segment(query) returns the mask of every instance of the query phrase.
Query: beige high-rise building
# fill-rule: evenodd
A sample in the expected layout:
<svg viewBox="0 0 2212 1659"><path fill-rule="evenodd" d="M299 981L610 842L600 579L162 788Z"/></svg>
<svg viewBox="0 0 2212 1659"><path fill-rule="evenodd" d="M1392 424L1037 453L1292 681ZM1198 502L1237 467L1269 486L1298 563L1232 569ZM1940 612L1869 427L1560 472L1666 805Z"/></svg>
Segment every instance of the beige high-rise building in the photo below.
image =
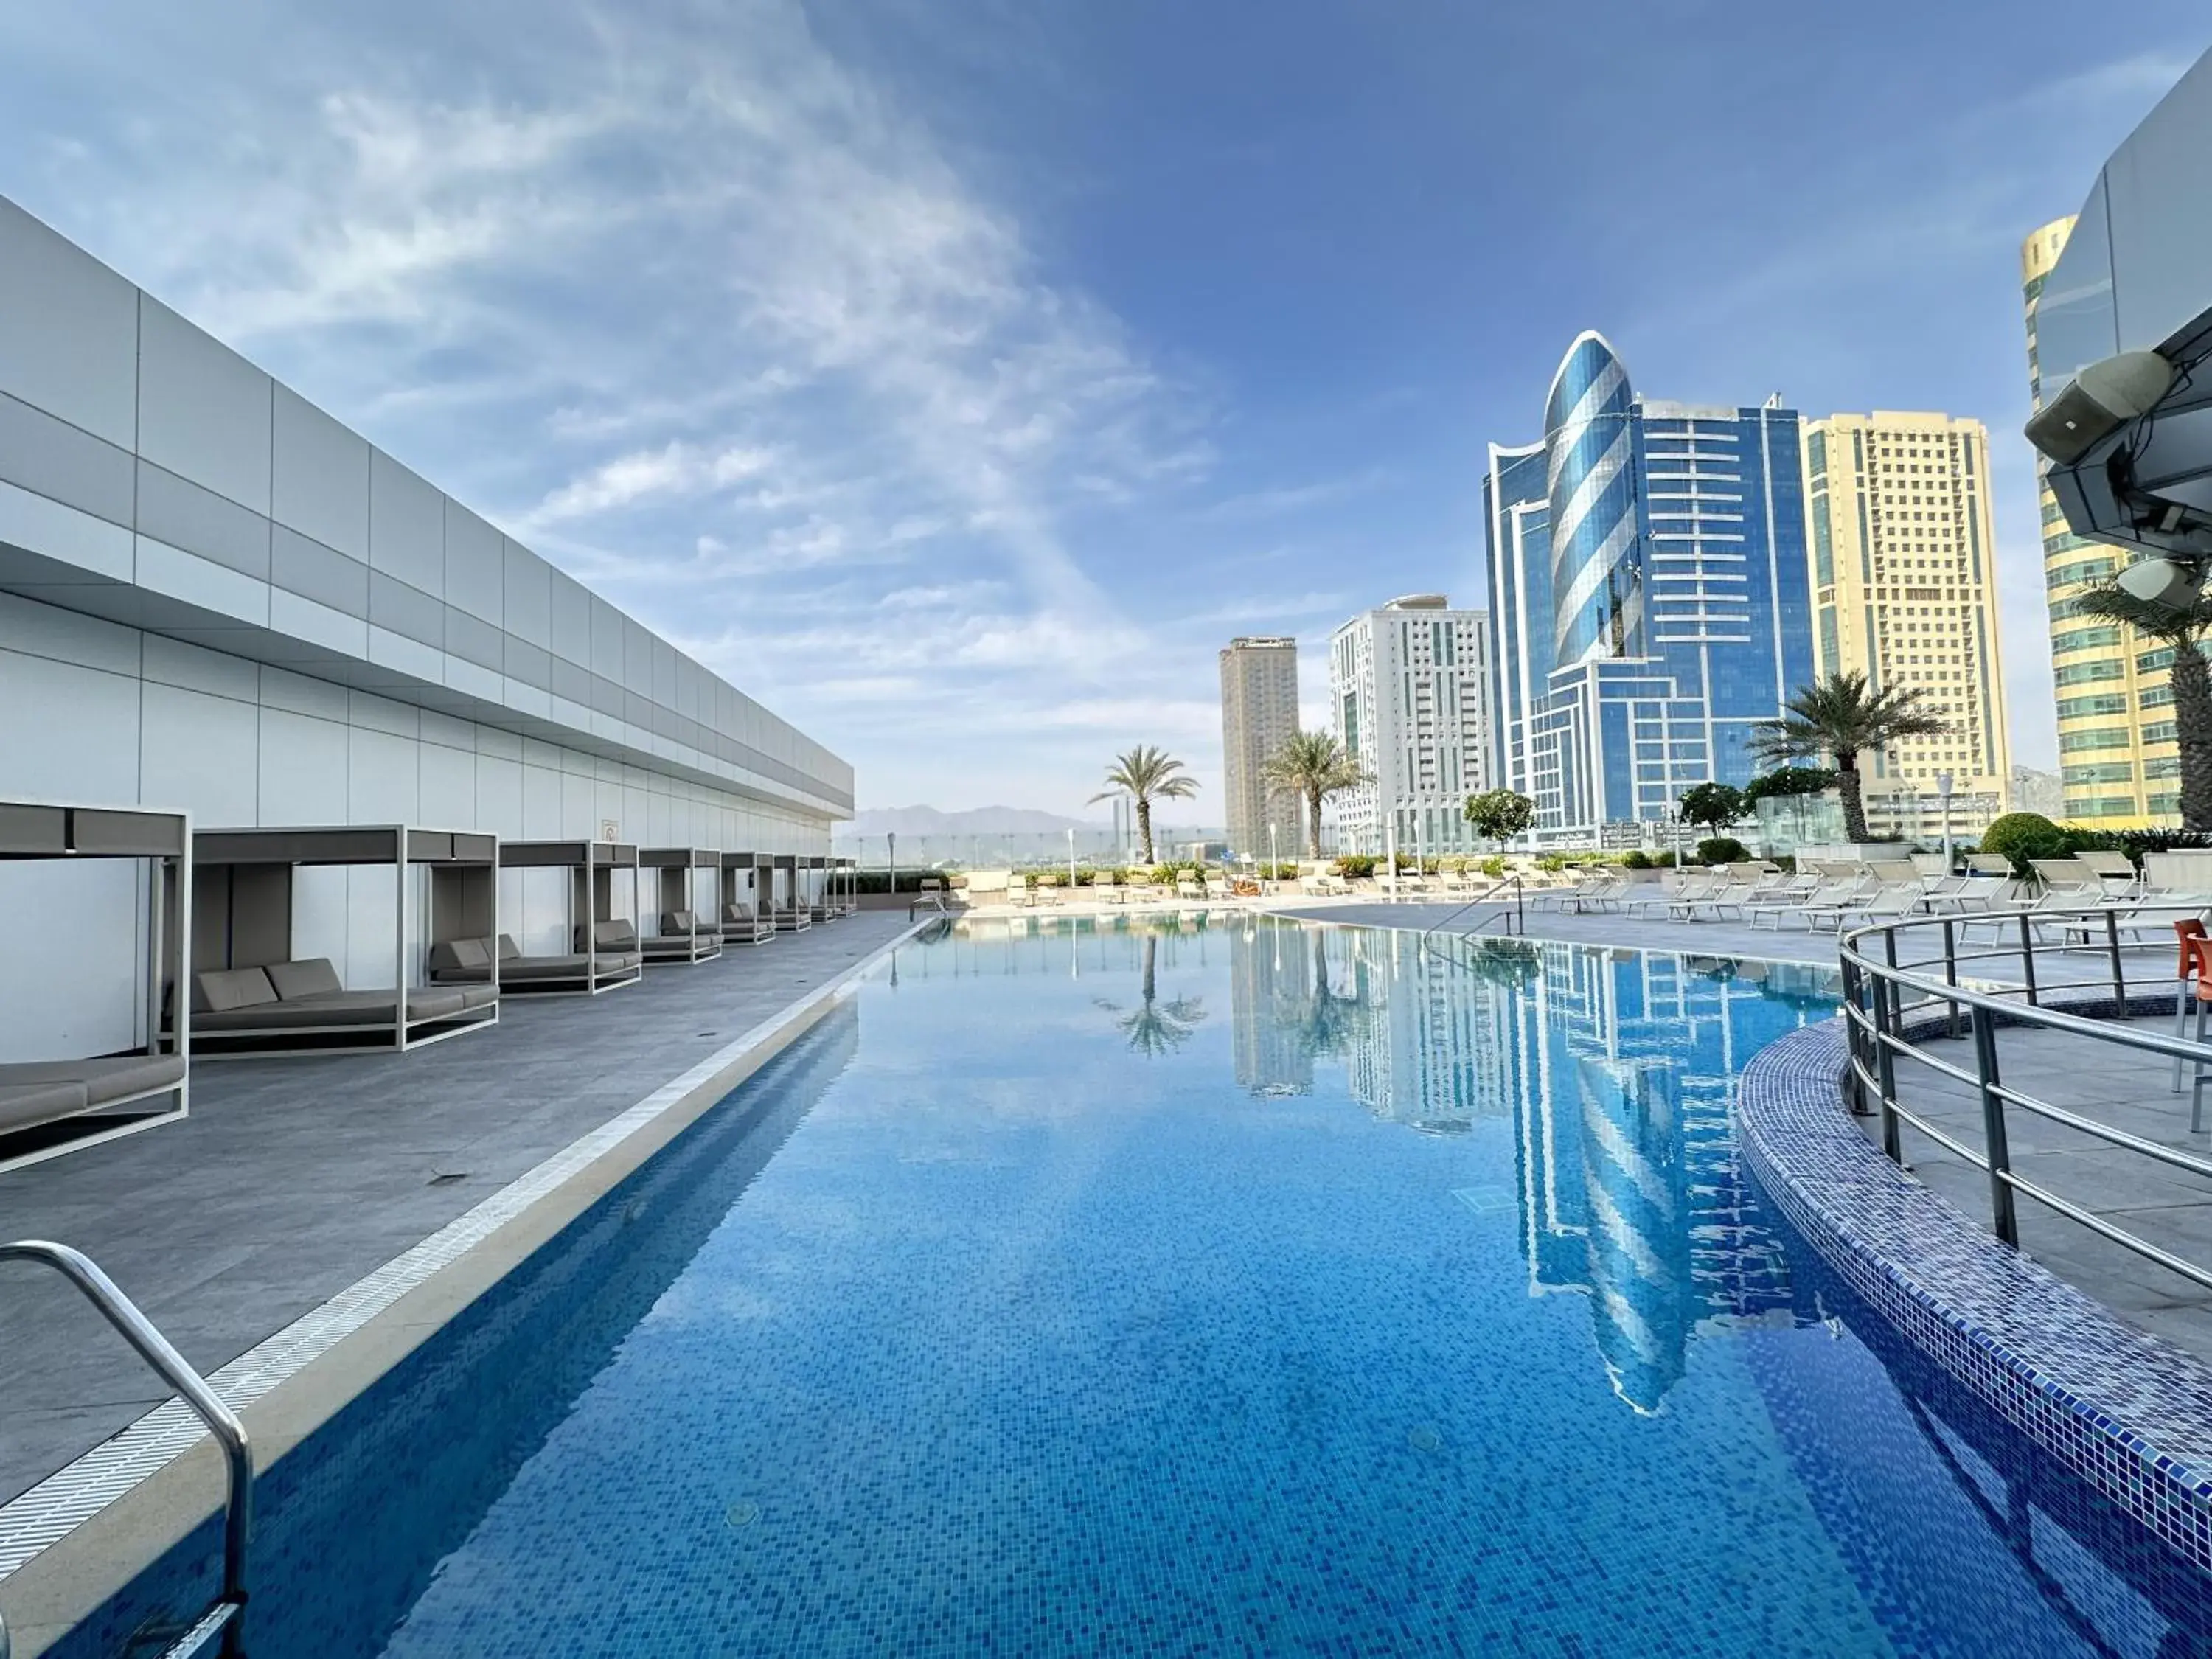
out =
<svg viewBox="0 0 2212 1659"><path fill-rule="evenodd" d="M1237 637L1219 654L1227 835L1232 854L1266 859L1276 849L1286 860L1304 852L1297 801L1286 793L1269 788L1261 775L1264 765L1298 729L1297 643L1294 637Z"/></svg>
<svg viewBox="0 0 2212 1659"><path fill-rule="evenodd" d="M2179 762L2167 668L2172 652L2120 623L2074 615L2071 604L2087 587L2111 580L2126 562L2122 549L2074 535L2038 464L2045 579L2050 614L2064 819L2106 830L2178 823ZM2039 409L2044 401L2037 320L2043 285L2065 247L2075 220L2071 216L2039 227L2022 244L2021 263L2032 400Z"/></svg>
<svg viewBox="0 0 2212 1659"><path fill-rule="evenodd" d="M1807 422L1803 452L1809 517L1817 672L1860 672L1878 687L1919 687L1953 728L1944 736L1905 739L1871 760L1863 786L1871 830L1930 838L1943 832L1939 776L1951 775L1950 823L1956 833L1972 833L2005 810L2012 769L1999 644L1987 435L1979 422L1934 414L1875 410L1871 416L1841 414Z"/></svg>

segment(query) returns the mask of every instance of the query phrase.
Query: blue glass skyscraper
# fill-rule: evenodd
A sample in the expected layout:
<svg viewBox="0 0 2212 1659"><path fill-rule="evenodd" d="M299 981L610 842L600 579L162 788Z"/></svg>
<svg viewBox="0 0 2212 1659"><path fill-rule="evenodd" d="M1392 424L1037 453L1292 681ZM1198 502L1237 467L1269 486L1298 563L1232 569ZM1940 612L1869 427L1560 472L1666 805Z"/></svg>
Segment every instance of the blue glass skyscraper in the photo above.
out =
<svg viewBox="0 0 2212 1659"><path fill-rule="evenodd" d="M1547 394L1543 440L1518 448L1492 445L1484 495L1493 640L1493 745L1501 781L1537 801L1536 839L1547 843L1632 841L1698 782L1746 783L1756 769L1747 748L1755 723L1775 717L1785 698L1814 678L1798 414L1777 404L1727 409L1657 403L1636 396L1620 358L1600 334L1585 331L1570 346Z"/></svg>

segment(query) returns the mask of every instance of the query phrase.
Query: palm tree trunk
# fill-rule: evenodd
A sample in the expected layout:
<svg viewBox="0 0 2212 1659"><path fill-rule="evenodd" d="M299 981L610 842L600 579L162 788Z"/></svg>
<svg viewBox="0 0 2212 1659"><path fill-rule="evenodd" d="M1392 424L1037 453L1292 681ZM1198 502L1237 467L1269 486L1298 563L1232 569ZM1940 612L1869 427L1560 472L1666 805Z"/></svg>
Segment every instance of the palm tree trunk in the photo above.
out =
<svg viewBox="0 0 2212 1659"><path fill-rule="evenodd" d="M1308 791L1308 803L1310 811L1309 856L1317 861L1322 855L1321 839L1322 805L1322 793L1317 789Z"/></svg>
<svg viewBox="0 0 2212 1659"><path fill-rule="evenodd" d="M1148 796L1139 795L1134 799L1138 829L1145 862L1149 866L1156 862L1151 818L1151 807Z"/></svg>
<svg viewBox="0 0 2212 1659"><path fill-rule="evenodd" d="M1840 751L1838 755L1838 782L1843 808L1846 840L1854 844L1866 843L1869 839L1862 797L1862 780L1856 764L1856 754Z"/></svg>
<svg viewBox="0 0 2212 1659"><path fill-rule="evenodd" d="M2170 673L2179 752L2180 783L2179 805L2185 830L2212 830L2212 672L2198 644L2193 640L2175 641L2175 655Z"/></svg>

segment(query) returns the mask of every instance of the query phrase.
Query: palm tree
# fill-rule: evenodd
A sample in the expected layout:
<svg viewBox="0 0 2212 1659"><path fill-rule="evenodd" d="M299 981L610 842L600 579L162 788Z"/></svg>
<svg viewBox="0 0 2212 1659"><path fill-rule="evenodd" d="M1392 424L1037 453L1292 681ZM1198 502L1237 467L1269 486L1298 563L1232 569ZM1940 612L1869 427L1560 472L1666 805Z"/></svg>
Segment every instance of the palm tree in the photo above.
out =
<svg viewBox="0 0 2212 1659"><path fill-rule="evenodd" d="M1126 793L1134 800L1136 820L1145 863L1151 865L1155 858L1151 816L1152 802L1156 799L1188 799L1199 791L1198 781L1186 775L1183 763L1168 756L1163 750L1141 744L1118 757L1106 774L1107 788L1090 799L1093 803Z"/></svg>
<svg viewBox="0 0 2212 1659"><path fill-rule="evenodd" d="M2174 607L2139 599L2112 583L2080 594L2073 602L2075 612L2122 623L2170 647L2174 654L2170 672L2179 750L2180 812L2185 830L2212 830L2212 675L2202 647L2207 630L2212 629L2212 598L2201 594L2188 606Z"/></svg>
<svg viewBox="0 0 2212 1659"><path fill-rule="evenodd" d="M1320 858L1322 805L1328 797L1355 787L1369 781L1368 775L1334 735L1325 731L1296 732L1261 767L1261 778L1273 787L1295 793L1305 801L1309 816L1309 856Z"/></svg>
<svg viewBox="0 0 2212 1659"><path fill-rule="evenodd" d="M1163 1003L1157 999L1156 965L1157 936L1147 933L1141 941L1140 1007L1118 1023L1132 1049L1154 1059L1181 1048L1194 1033L1196 1027L1206 1016L1200 1000L1180 997Z"/></svg>
<svg viewBox="0 0 2212 1659"><path fill-rule="evenodd" d="M1785 704L1782 718L1758 723L1751 740L1751 750L1761 760L1776 762L1832 756L1837 770L1848 840L1859 843L1869 840L1856 762L1860 753L1878 751L1900 738L1942 735L1951 728L1942 717L1923 704L1924 691L1917 686L1872 690L1864 673L1844 671L1799 690Z"/></svg>

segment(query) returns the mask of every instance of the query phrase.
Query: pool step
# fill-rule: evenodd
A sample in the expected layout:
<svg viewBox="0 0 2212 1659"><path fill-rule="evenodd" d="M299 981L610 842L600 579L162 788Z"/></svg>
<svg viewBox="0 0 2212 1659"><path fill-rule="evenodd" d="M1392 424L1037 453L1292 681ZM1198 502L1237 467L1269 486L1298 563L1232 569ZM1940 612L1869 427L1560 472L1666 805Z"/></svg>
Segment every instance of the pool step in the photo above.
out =
<svg viewBox="0 0 2212 1659"><path fill-rule="evenodd" d="M196 1656L212 1650L210 1644L225 1632L243 1609L242 1602L226 1600L216 1603L196 1625L165 1651L161 1659L194 1659Z"/></svg>

